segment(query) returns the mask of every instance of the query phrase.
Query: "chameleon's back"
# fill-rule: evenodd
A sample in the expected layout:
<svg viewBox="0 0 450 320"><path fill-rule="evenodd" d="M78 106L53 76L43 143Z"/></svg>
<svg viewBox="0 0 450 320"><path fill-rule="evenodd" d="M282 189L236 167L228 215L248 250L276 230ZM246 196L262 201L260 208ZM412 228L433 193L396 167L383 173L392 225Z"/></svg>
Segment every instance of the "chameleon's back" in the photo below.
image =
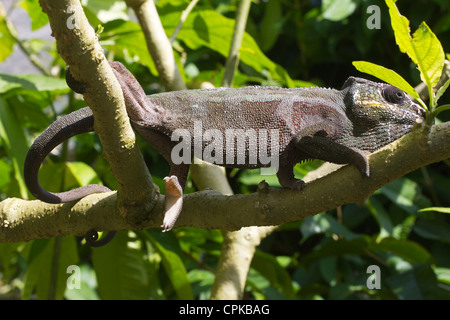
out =
<svg viewBox="0 0 450 320"><path fill-rule="evenodd" d="M336 98L340 91L330 89L316 88L305 89L301 88L290 89L274 87L246 87L237 89L223 88L213 89L187 90L157 94L148 96L149 101L165 110L165 115L154 124L161 131L166 131L166 134L171 134L174 130L182 128L187 129L192 132L195 121L201 121L204 130L211 129L218 129L222 131L229 129L276 129L296 134L300 121L309 115L316 114L321 104L318 100L323 99L322 105L329 105L331 100L336 100L336 104L340 104ZM340 106L342 111L344 106Z"/></svg>

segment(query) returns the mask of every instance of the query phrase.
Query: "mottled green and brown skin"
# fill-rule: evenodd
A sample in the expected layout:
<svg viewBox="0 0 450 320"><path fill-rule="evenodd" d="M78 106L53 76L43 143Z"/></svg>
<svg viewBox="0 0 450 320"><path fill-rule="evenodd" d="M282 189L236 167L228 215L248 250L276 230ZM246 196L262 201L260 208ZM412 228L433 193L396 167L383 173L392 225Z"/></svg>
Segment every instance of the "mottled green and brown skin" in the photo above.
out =
<svg viewBox="0 0 450 320"><path fill-rule="evenodd" d="M303 189L304 181L294 179L292 167L304 159L318 159L340 164L351 164L358 168L362 175L369 176L370 172L366 155L386 145L411 131L416 120L424 115L422 109L411 101L401 90L389 85L351 77L344 84L341 90L318 88L300 88L290 89L270 87L249 87L237 89L222 88L203 90L188 90L164 93L147 96L132 74L119 62L112 62L111 65L122 88L129 118L135 131L164 156L171 166L169 187L183 190L190 164L174 164L171 158L171 150L178 142L170 139L176 129L185 129L194 136L194 121L201 121L204 130L215 129L224 134L227 129L278 129L279 168L277 176L283 188ZM30 191L38 198L47 202L65 202L79 199L90 193L105 191L101 186L87 186L63 193L49 193L40 187L37 178L39 167L46 156L54 147L71 136L82 132L93 131L93 116L89 108L83 108L54 122L34 143L30 149L25 164L25 178ZM226 166L245 168L254 168L267 166L261 163L249 164L247 151L244 149L246 162L242 164L221 162ZM181 209L177 207L178 213L171 213L164 223L165 230L171 230ZM77 88L78 84L68 81L71 88Z"/></svg>

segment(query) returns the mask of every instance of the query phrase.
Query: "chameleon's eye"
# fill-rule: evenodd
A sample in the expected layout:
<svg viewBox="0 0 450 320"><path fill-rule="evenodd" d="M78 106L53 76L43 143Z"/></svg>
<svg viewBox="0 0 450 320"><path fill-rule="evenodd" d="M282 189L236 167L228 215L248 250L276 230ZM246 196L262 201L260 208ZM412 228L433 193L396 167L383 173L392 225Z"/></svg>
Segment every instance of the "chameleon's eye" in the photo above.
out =
<svg viewBox="0 0 450 320"><path fill-rule="evenodd" d="M404 92L397 88L389 85L382 89L382 95L384 99L388 102L396 104L400 104L404 102L405 97L406 97Z"/></svg>

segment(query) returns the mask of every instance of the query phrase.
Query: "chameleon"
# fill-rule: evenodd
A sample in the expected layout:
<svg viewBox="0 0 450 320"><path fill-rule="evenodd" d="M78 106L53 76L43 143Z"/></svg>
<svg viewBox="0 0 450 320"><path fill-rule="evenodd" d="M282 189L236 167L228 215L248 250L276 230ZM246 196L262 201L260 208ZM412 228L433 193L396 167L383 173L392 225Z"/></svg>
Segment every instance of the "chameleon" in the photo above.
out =
<svg viewBox="0 0 450 320"><path fill-rule="evenodd" d="M379 83L356 77L349 77L340 90L316 87L302 88L258 87L199 89L158 93L147 96L135 77L120 62L109 62L122 89L129 119L134 130L166 159L170 166L170 174L166 179L166 211L162 227L165 232L172 229L182 208L182 196L188 173L192 154L206 155L204 159L226 167L243 168L262 168L272 166L276 163L277 177L282 187L301 190L306 186L303 181L294 177L293 167L296 163L311 159L317 159L338 164L350 164L357 168L363 177L370 177L370 168L367 155L410 132L417 120L424 117L424 110L411 100L403 91L389 84ZM88 106L55 120L36 140L30 148L25 161L24 172L26 184L35 197L45 202L58 203L73 201L92 193L110 191L105 186L91 185L60 193L51 193L39 186L38 173L41 164L52 149L65 140L77 134L93 131L94 117ZM77 83L67 71L66 76L68 85L76 92L83 93L86 89L83 84ZM272 162L262 155L270 155ZM240 140L241 144L230 142Z"/></svg>

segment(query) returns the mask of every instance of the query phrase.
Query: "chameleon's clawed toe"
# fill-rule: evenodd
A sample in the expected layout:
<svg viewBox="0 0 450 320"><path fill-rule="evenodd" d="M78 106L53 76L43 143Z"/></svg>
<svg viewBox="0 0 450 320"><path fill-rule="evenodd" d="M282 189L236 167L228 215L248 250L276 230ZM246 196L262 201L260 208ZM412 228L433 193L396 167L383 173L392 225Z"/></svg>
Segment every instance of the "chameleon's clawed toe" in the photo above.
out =
<svg viewBox="0 0 450 320"><path fill-rule="evenodd" d="M292 183L292 185L291 189L299 191L303 190L305 188L306 184L303 180L298 179L294 179L296 180Z"/></svg>

